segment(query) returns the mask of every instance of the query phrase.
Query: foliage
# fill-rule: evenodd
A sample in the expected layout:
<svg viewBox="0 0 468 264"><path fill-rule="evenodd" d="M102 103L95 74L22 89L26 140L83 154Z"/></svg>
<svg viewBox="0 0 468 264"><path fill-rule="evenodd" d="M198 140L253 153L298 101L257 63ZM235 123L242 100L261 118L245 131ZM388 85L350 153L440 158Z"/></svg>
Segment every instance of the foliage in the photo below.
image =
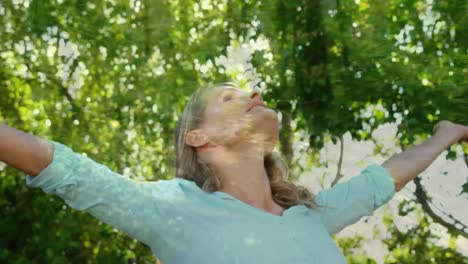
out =
<svg viewBox="0 0 468 264"><path fill-rule="evenodd" d="M334 141L349 130L354 138L368 139L377 125L392 121L399 122L399 138L404 145L411 145L417 135L426 137L437 120L447 119L460 123L468 123L466 112L467 85L466 81L467 41L467 6L465 1L418 1L414 0L370 1L278 1L225 0L93 1L73 0L43 1L0 1L0 117L13 127L63 143L116 171L141 180L154 180L174 177L172 133L178 116L192 90L209 83L234 79L246 87L257 81L269 105L288 116L283 124L282 135L293 132L289 122L296 122L295 130L306 130L310 135L310 147L320 149L326 137L331 136ZM17 263L94 263L155 262L148 248L84 213L71 210L60 200L42 192L25 187L23 173L7 168L0 175L0 262ZM436 247L422 235L418 240L418 258L427 255L444 262L447 254L460 261L461 257L455 250ZM232 49L248 44L254 51L250 60L255 69L246 77L248 67L232 67L226 62ZM363 256L353 255L351 248L361 247L357 239L339 242L351 263L373 263ZM412 233L392 229L393 239L386 241L389 247L414 243ZM282 153L291 156L291 136L282 136ZM402 256L397 251L391 257L396 261L417 261L415 256ZM374 105L382 105L369 115L363 115L361 111Z"/></svg>
<svg viewBox="0 0 468 264"><path fill-rule="evenodd" d="M455 264L462 263L468 263L468 259L456 250L453 237L448 248L441 247L436 243L440 238L428 227L432 222L413 201L403 201L400 205L399 215L402 216L414 211L416 211L419 219L418 224L411 228L406 232L401 232L393 222L394 216L389 216L384 220L388 224L390 235L382 241L387 245L390 252L387 257L385 263L451 263Z"/></svg>

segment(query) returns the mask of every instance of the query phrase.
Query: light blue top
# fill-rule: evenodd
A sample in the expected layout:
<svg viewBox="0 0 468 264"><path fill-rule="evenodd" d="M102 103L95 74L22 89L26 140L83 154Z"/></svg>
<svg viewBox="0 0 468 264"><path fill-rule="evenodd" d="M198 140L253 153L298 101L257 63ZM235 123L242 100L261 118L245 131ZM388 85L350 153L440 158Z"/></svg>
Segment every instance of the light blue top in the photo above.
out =
<svg viewBox="0 0 468 264"><path fill-rule="evenodd" d="M395 193L395 185L392 177L384 167L374 164L369 166L358 175L329 189L323 190L316 195L316 203L327 206L320 212L302 205L290 207L280 216L265 212L251 206L224 192L206 193L193 182L178 178L166 180L139 182L123 176L55 141L50 141L54 144L53 160L36 178L26 174L26 184L30 187L41 187L45 192L60 196L68 205L77 210L85 210L97 218L121 230L130 236L149 246L154 254L165 264L208 263L238 264L259 263L277 264L292 263L296 264L315 263L345 263L345 258L330 235L357 221L364 216L371 216L377 208L391 199Z"/></svg>

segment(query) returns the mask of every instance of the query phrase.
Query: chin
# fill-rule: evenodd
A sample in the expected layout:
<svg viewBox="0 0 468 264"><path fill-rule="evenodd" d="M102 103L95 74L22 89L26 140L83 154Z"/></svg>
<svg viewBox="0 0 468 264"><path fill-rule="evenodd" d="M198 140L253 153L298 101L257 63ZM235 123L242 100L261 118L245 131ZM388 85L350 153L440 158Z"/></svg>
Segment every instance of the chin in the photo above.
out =
<svg viewBox="0 0 468 264"><path fill-rule="evenodd" d="M276 111L266 107L256 107L249 113L251 116L253 123L253 125L265 126L269 126L274 127L274 126L278 127L278 117Z"/></svg>
<svg viewBox="0 0 468 264"><path fill-rule="evenodd" d="M270 146L271 144L273 149L278 139L278 118L277 114L274 110L267 108L259 108L253 115L252 130L252 134L260 134L265 140L266 145ZM270 147L265 147L268 148Z"/></svg>

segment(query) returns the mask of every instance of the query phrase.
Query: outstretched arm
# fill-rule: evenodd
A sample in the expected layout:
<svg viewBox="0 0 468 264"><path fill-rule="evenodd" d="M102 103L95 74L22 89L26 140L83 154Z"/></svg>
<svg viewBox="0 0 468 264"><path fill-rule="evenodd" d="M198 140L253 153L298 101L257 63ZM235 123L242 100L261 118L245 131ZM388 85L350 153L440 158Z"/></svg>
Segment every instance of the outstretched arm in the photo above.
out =
<svg viewBox="0 0 468 264"><path fill-rule="evenodd" d="M388 170L394 179L397 191L401 190L405 185L416 177L430 165L446 148L460 140L468 141L468 126L457 124L445 120L438 123L433 127L435 132L431 137L421 144L410 148L400 153L395 155L381 165Z"/></svg>
<svg viewBox="0 0 468 264"><path fill-rule="evenodd" d="M120 230L154 249L154 245L161 242L167 232L167 220L180 215L187 206L179 202L189 200L181 197L186 187L181 185L191 182L183 180L136 181L113 171L104 165L74 151L69 147L55 141L42 139L15 129L0 123L0 160L26 173L25 178L27 187L41 188L45 193L57 195L63 199L69 206L77 210L84 210L100 220ZM188 187L193 187L190 183Z"/></svg>
<svg viewBox="0 0 468 264"><path fill-rule="evenodd" d="M41 172L52 160L53 150L52 144L45 140L28 133L10 127L3 123L0 123L0 161L4 162L10 166L22 171L30 175L35 176Z"/></svg>
<svg viewBox="0 0 468 264"><path fill-rule="evenodd" d="M356 222L364 216L371 216L377 208L388 202L394 196L395 192L401 190L404 185L413 179L421 172L426 169L435 158L450 145L460 140L464 141L468 140L468 126L463 126L447 121L441 121L434 128L435 132L433 136L422 144L413 147L405 151L394 156L381 165L372 164L359 174L346 181L340 182L331 188L320 191L315 197L315 201L322 206L319 210L320 217L327 231L331 234L337 233L345 227L350 225Z"/></svg>

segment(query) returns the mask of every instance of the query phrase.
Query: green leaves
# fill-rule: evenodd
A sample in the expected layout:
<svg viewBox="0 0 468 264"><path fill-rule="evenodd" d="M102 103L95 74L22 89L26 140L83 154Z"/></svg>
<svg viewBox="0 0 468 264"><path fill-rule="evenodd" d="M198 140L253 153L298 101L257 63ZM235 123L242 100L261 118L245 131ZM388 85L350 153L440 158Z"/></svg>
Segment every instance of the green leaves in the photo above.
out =
<svg viewBox="0 0 468 264"><path fill-rule="evenodd" d="M467 193L468 195L468 179L467 182L465 182L462 186L462 190L459 194L459 195L465 193Z"/></svg>
<svg viewBox="0 0 468 264"><path fill-rule="evenodd" d="M309 143L307 147L312 162L318 162L317 154L328 136L334 142L348 131L354 139L368 139L378 125L399 120L399 140L405 146L413 144L418 137L426 137L437 120L447 119L457 123L468 123L466 104L467 19L464 1L365 1L248 1L244 0L218 1L173 0L169 1L74 1L57 2L32 0L27 7L26 1L2 1L0 18L0 117L16 128L59 141L119 172L150 181L174 176L173 129L188 97L195 89L208 83L234 80L248 87L251 81L240 73L245 69L227 72L226 66L217 62L221 56L228 56L228 47L261 42L264 47L253 50L252 64L264 90L264 97L270 105L291 117L288 129L281 132L281 145L289 162L292 152L290 135L302 130ZM0 230L7 233L0 242L0 262L31 262L35 256L41 256L40 263L61 262L92 263L155 262L148 248L101 224L90 216L62 209L63 204L42 193L24 187L24 179L8 169L0 172L0 212L5 212L0 221ZM436 247L427 239L422 241L418 252L435 252L437 261L445 264L444 254L458 255L452 251ZM388 242L390 246L410 244L411 233L393 230L396 240ZM388 263L414 261L411 252L389 258ZM405 215L412 211L411 205L402 203L399 213ZM356 242L343 243L344 247L360 247ZM371 260L356 256L354 261L360 263ZM449 149L448 157L455 158L456 151ZM462 193L467 193L468 182L462 186ZM53 224L54 232L47 230ZM15 219L23 219L19 225Z"/></svg>

